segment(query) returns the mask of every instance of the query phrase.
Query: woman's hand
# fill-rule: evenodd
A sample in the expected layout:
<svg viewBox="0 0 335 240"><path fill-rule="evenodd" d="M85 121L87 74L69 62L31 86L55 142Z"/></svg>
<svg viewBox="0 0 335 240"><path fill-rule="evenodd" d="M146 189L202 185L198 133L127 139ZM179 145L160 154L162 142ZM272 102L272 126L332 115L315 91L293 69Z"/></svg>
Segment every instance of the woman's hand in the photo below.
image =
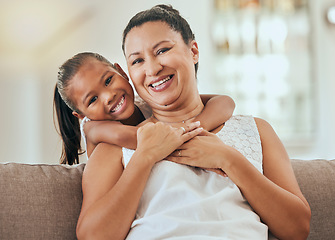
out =
<svg viewBox="0 0 335 240"><path fill-rule="evenodd" d="M202 133L182 145L167 158L169 160L174 162L191 166L198 167L206 169L219 170L214 172L219 172L222 168L222 164L218 162L218 159L222 159L226 150L229 146L225 145L216 135L205 130L203 130Z"/></svg>
<svg viewBox="0 0 335 240"><path fill-rule="evenodd" d="M142 154L146 154L153 163L160 161L166 157L179 147L185 142L193 138L202 132L203 129L199 127L201 122L195 122L186 124L182 127L176 128L161 122L156 123L148 123L138 129L137 134L137 152L141 152Z"/></svg>

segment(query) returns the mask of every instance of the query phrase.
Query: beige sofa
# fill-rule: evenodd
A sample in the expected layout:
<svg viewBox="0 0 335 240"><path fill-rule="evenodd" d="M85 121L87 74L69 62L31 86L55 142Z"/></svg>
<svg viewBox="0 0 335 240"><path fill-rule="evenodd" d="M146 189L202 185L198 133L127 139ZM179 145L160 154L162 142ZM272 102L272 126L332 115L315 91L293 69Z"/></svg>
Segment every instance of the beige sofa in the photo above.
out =
<svg viewBox="0 0 335 240"><path fill-rule="evenodd" d="M79 214L82 201L81 180L83 170L86 165L80 164L75 166L55 165L48 165L42 164L34 165L11 163L0 164L0 201L1 205L0 218L0 239L7 240L19 240L23 239L64 240L76 239L75 231L77 219ZM330 161L324 160L313 160L311 161L291 160L300 186L311 207L312 211L311 229L309 239L322 240L331 239L335 239L335 160Z"/></svg>

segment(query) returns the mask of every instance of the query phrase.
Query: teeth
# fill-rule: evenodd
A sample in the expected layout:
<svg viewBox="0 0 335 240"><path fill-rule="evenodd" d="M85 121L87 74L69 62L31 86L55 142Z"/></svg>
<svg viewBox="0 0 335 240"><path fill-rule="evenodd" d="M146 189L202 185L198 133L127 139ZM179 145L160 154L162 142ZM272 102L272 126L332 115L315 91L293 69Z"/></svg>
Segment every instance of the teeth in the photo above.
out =
<svg viewBox="0 0 335 240"><path fill-rule="evenodd" d="M150 85L154 88L166 82L171 79L171 76L168 76L168 77L159 81L152 84Z"/></svg>
<svg viewBox="0 0 335 240"><path fill-rule="evenodd" d="M119 110L123 104L125 99L124 100L124 96L123 96L120 101L115 108L111 110L111 112L115 112Z"/></svg>

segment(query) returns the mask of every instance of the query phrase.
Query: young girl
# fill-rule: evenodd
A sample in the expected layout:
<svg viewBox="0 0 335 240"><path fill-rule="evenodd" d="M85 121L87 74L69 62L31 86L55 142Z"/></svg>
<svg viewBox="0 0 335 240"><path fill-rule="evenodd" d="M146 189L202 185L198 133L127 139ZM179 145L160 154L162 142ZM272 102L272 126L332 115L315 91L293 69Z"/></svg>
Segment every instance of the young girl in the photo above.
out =
<svg viewBox="0 0 335 240"><path fill-rule="evenodd" d="M137 144L136 133L138 128L137 125L151 115L150 109L140 100L135 100L136 104L134 104L134 93L127 76L118 64L112 64L104 57L96 53L84 52L86 53L80 53L67 60L60 68L58 74L58 80L55 88L54 97L54 104L57 116L60 132L63 142L63 147L61 161L63 164L67 164L79 163L79 154L81 154L81 129L83 133L88 158L98 143L103 142L113 144L131 149L135 149ZM196 121L200 121L203 128L209 131L215 128L229 119L232 115L235 105L234 101L229 96L202 95L202 100L206 106L202 112L193 119ZM80 126L79 119L82 119Z"/></svg>

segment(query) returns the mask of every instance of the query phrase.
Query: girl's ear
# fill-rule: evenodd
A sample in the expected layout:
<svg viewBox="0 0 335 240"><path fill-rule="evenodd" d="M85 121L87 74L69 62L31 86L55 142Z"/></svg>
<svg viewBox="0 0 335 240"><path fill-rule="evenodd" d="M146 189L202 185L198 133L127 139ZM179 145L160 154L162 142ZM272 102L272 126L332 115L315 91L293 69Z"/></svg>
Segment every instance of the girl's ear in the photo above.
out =
<svg viewBox="0 0 335 240"><path fill-rule="evenodd" d="M127 75L119 65L118 63L114 63L114 65L117 70L121 75L123 77L127 80L129 81L129 79Z"/></svg>
<svg viewBox="0 0 335 240"><path fill-rule="evenodd" d="M73 111L72 114L79 119L81 119L82 120L85 116L76 112L77 111Z"/></svg>
<svg viewBox="0 0 335 240"><path fill-rule="evenodd" d="M190 44L191 46L191 51L194 63L194 64L198 63L199 59L199 51L197 42L194 40L192 40Z"/></svg>

